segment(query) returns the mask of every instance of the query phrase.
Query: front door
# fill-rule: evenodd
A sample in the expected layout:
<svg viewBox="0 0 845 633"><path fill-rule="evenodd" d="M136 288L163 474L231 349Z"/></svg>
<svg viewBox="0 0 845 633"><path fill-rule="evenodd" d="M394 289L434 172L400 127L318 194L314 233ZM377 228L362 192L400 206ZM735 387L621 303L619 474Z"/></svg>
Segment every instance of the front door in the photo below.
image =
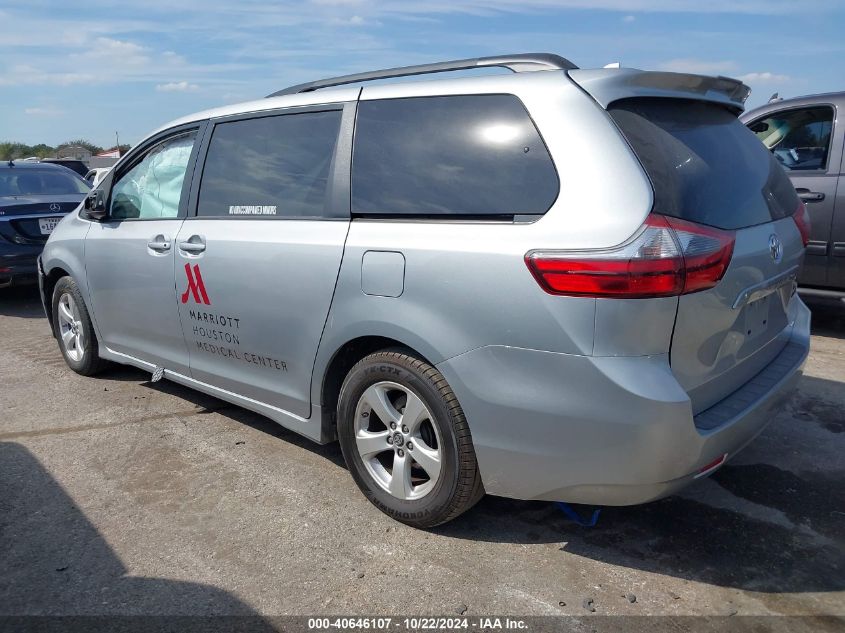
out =
<svg viewBox="0 0 845 633"><path fill-rule="evenodd" d="M85 245L86 273L93 310L103 344L110 350L179 372L188 373L188 355L180 324L174 285L174 240L183 222L190 176L197 130L184 130L156 141L116 174L109 196L108 215L104 220L92 223Z"/></svg>
<svg viewBox="0 0 845 633"><path fill-rule="evenodd" d="M799 283L804 286L825 286L829 284L830 266L833 255L833 242L831 234L842 145L833 135L834 109L829 105L795 107L771 112L749 124L750 128L770 150L786 170L797 192L806 205L811 218L811 234Z"/></svg>
<svg viewBox="0 0 845 633"><path fill-rule="evenodd" d="M351 107L345 120L342 105L323 109L235 117L217 121L211 133L200 182L195 193L196 215L187 218L176 238L176 278L179 310L190 357L192 378L305 418L310 416L310 387L313 364L334 291L349 223L348 170L336 167L340 153L338 140L342 118L351 135Z"/></svg>

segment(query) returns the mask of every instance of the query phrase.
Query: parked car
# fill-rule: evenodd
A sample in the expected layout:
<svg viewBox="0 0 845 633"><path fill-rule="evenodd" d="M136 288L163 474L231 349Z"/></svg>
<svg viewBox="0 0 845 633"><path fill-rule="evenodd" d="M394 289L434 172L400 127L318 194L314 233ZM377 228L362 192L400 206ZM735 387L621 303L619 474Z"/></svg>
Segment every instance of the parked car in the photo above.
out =
<svg viewBox="0 0 845 633"><path fill-rule="evenodd" d="M61 166L34 162L7 161L0 163L0 288L10 286L14 282L36 282L36 260L49 236L61 219L80 204L89 190L87 183L73 172Z"/></svg>
<svg viewBox="0 0 845 633"><path fill-rule="evenodd" d="M92 375L107 361L129 364L265 415L321 444L338 439L353 479L371 502L397 520L423 528L444 523L470 508L485 492L509 497L614 505L643 503L672 493L716 469L758 434L794 384L809 350L809 312L794 291L807 231L805 211L779 164L737 119L749 89L736 80L629 69L581 70L557 55L539 54L483 58L359 74L293 86L262 100L196 113L168 124L131 150L49 241L41 260L42 298L66 362L77 373ZM371 84L371 80L492 66L512 69L507 75Z"/></svg>
<svg viewBox="0 0 845 633"><path fill-rule="evenodd" d="M86 181L90 184L92 188L97 186L105 177L112 168L93 168L86 173L84 177Z"/></svg>
<svg viewBox="0 0 845 633"><path fill-rule="evenodd" d="M741 118L772 153L787 172L801 199L806 203L811 220L811 233L803 269L798 281L802 292L809 295L827 296L845 298L845 181L841 175L843 163L843 124L835 114L845 108L845 92L839 92L778 100L744 114Z"/></svg>
<svg viewBox="0 0 845 633"><path fill-rule="evenodd" d="M89 170L87 165L83 161L76 159L50 158L41 159L41 163L50 163L63 166L73 171L83 178Z"/></svg>

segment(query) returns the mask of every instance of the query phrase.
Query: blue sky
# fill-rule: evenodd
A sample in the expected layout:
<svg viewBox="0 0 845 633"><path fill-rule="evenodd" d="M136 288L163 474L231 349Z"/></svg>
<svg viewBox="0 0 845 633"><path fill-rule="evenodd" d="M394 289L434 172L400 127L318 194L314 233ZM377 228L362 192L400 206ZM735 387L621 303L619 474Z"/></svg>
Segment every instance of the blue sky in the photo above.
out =
<svg viewBox="0 0 845 633"><path fill-rule="evenodd" d="M164 122L196 110L259 97L285 86L312 79L382 67L503 53L548 51L559 53L584 68L618 61L629 67L721 74L741 78L753 88L749 106L763 104L775 90L786 96L845 89L845 3L841 0L308 0L291 1L225 0L156 0L134 1L88 0L79 4L56 0L4 0L0 5L0 140L53 144L80 137L108 147L119 130L121 142L135 143Z"/></svg>

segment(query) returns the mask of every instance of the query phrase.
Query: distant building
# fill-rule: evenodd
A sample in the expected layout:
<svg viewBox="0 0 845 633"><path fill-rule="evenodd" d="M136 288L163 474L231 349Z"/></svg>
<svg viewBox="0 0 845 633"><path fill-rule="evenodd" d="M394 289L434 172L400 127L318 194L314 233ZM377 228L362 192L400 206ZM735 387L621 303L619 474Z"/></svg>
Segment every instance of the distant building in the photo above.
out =
<svg viewBox="0 0 845 633"><path fill-rule="evenodd" d="M56 153L56 158L66 158L80 160L87 164L88 164L92 156L92 152L84 147L77 145L67 145L59 148Z"/></svg>
<svg viewBox="0 0 845 633"><path fill-rule="evenodd" d="M116 149L112 151L105 151L92 156L88 162L89 168L107 167L111 167L117 162L120 157L120 152Z"/></svg>

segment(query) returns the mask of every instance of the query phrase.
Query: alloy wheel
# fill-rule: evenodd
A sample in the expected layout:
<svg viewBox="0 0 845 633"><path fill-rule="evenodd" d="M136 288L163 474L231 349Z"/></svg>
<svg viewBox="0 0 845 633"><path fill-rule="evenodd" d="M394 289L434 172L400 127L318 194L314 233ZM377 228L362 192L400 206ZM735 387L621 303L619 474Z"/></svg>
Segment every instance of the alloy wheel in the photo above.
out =
<svg viewBox="0 0 845 633"><path fill-rule="evenodd" d="M423 497L435 487L439 479L442 465L441 438L430 412L420 397L409 389L397 383L382 381L369 386L360 397L355 412L355 440L357 449L367 471L378 485L393 496L403 500L415 500Z"/></svg>
<svg viewBox="0 0 845 633"><path fill-rule="evenodd" d="M78 363L83 357L86 344L81 316L76 301L70 293L63 293L60 298L58 304L58 312L59 332L62 345L68 357Z"/></svg>

